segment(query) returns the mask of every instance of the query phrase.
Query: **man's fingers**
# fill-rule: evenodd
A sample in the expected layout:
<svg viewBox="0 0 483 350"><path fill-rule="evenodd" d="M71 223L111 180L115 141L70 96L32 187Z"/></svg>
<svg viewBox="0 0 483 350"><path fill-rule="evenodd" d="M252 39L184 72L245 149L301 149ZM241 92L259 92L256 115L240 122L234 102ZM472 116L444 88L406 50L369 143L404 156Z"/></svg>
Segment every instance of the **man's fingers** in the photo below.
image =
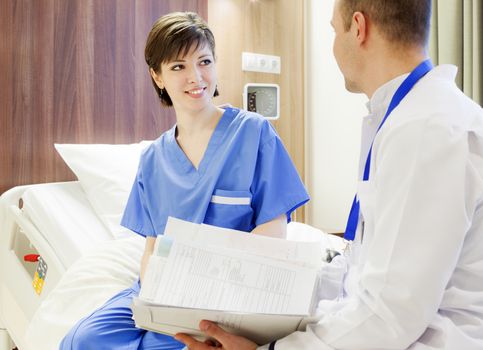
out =
<svg viewBox="0 0 483 350"><path fill-rule="evenodd" d="M258 346L257 344L248 339L226 332L215 323L210 321L203 320L199 323L199 327L206 335L215 340L215 342L205 341L205 343L197 341L191 337L185 334L179 333L175 335L175 339L176 339L182 342L191 350L213 350L217 349L232 350L255 350Z"/></svg>
<svg viewBox="0 0 483 350"><path fill-rule="evenodd" d="M224 344L224 343L231 335L232 334L226 332L222 329L215 323L210 321L204 320L202 320L199 325L200 330L201 330L208 335L213 338L217 340L219 343Z"/></svg>
<svg viewBox="0 0 483 350"><path fill-rule="evenodd" d="M183 343L191 350L207 350L212 348L212 347L206 344L202 343L199 342L190 336L185 334L180 333L176 334L175 339Z"/></svg>
<svg viewBox="0 0 483 350"><path fill-rule="evenodd" d="M208 339L204 341L204 343L210 346L215 347L221 347L221 344L217 341L213 339Z"/></svg>

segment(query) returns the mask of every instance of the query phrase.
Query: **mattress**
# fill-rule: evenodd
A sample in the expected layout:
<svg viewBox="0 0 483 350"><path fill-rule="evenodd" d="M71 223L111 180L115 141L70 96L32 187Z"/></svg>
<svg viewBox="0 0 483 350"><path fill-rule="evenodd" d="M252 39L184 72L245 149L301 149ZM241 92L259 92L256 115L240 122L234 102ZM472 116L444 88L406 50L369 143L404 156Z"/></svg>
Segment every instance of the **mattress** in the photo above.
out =
<svg viewBox="0 0 483 350"><path fill-rule="evenodd" d="M44 184L32 186L25 191L22 197L23 201L23 212L37 228L66 268L88 251L100 243L112 240L114 237L95 214L78 181Z"/></svg>

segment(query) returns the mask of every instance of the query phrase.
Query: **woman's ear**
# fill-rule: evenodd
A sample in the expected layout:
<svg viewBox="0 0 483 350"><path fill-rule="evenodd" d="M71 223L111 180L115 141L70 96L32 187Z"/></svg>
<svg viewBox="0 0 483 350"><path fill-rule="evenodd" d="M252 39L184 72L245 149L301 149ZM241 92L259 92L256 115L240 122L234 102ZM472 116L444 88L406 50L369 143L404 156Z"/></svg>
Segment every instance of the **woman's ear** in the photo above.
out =
<svg viewBox="0 0 483 350"><path fill-rule="evenodd" d="M151 68L149 70L152 78L155 82L157 86L161 89L165 88L161 78L160 74L158 74L153 70L155 69Z"/></svg>

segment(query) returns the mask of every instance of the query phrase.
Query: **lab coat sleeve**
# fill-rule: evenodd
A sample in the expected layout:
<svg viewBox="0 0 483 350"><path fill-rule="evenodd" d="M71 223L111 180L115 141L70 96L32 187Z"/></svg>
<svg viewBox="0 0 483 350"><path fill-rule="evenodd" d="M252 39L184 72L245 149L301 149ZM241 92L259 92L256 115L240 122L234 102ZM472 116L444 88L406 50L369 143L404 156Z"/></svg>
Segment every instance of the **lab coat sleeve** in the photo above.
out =
<svg viewBox="0 0 483 350"><path fill-rule="evenodd" d="M475 208L469 175L468 137L466 132L449 126L437 116L430 118L413 120L387 130L382 129L374 144L370 184L374 206L373 222L368 222L361 251L360 270L354 292L339 305L337 312L327 314L316 324L310 325L306 332L296 332L276 342L274 349L405 349L421 336L437 313L447 284L455 267Z"/></svg>

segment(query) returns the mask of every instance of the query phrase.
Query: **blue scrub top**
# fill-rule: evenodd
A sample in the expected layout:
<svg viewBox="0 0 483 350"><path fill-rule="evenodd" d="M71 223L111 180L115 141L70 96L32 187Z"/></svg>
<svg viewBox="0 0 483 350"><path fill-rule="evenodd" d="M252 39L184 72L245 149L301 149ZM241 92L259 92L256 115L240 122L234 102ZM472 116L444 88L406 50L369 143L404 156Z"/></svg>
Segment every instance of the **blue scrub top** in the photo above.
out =
<svg viewBox="0 0 483 350"><path fill-rule="evenodd" d="M269 122L260 115L235 108L227 108L221 118L212 135L198 169L194 167L178 144L175 137L176 126L165 132L151 145L142 154L137 175L130 194L121 223L125 227L143 236L155 236L163 233L169 216L196 223L202 223L249 232L257 226L286 213L289 221L291 212L308 201L309 197L299 176L282 142Z"/></svg>

